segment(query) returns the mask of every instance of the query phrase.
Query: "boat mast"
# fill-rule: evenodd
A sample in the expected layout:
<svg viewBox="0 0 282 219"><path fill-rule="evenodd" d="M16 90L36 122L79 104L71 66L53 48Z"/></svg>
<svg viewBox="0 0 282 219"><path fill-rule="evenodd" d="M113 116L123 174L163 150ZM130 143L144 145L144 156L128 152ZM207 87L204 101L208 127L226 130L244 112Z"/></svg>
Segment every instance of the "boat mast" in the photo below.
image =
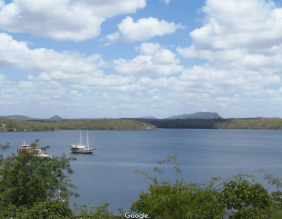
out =
<svg viewBox="0 0 282 219"><path fill-rule="evenodd" d="M89 149L89 144L88 135L88 131L87 134L87 141L88 151Z"/></svg>
<svg viewBox="0 0 282 219"><path fill-rule="evenodd" d="M82 145L82 135L80 130L80 145Z"/></svg>

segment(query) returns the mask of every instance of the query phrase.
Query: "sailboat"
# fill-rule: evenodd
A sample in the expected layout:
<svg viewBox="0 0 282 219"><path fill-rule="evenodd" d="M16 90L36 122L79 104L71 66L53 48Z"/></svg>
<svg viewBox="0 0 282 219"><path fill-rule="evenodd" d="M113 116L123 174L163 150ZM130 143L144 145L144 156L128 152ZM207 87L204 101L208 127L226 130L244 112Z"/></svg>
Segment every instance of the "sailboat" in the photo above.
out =
<svg viewBox="0 0 282 219"><path fill-rule="evenodd" d="M82 145L82 136L80 131L80 140L78 144L73 144L70 146L70 150L72 153L81 154L92 154L92 151L98 149L96 148L89 148L88 131L87 134L87 147L86 145Z"/></svg>

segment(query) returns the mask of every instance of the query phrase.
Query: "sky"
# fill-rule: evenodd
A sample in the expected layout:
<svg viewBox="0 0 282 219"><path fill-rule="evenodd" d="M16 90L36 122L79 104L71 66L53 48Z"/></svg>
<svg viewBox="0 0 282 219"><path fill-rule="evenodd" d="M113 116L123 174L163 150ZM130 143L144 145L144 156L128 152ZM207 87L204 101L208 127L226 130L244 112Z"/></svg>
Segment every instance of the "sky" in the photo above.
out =
<svg viewBox="0 0 282 219"><path fill-rule="evenodd" d="M54 115L58 115L64 118L134 118L146 116L153 116L157 118L166 118L171 116L201 112L216 112L224 118L282 117L282 86L281 82L282 60L282 0L199 0L195 1L165 0L46 0L42 1L26 0L0 0L0 116L11 115L23 115L35 118L48 118Z"/></svg>

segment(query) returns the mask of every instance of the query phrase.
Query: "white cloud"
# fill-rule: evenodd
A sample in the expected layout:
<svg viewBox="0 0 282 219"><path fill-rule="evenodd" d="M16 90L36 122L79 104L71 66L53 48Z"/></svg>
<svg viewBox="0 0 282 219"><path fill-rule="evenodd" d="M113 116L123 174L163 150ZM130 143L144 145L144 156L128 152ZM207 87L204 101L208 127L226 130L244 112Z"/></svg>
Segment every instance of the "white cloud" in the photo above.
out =
<svg viewBox="0 0 282 219"><path fill-rule="evenodd" d="M59 41L69 40L80 41L96 37L100 34L100 26L102 22L109 18L122 14L133 13L146 6L146 0L111 0L101 1L79 0L65 0L61 1L49 0L42 1L24 0L15 0L12 2L3 6L3 1L0 2L0 25L4 30L12 32L28 32L35 36L46 37Z"/></svg>
<svg viewBox="0 0 282 219"><path fill-rule="evenodd" d="M21 89L30 89L33 85L33 83L29 81L22 81L18 83L18 87Z"/></svg>
<svg viewBox="0 0 282 219"><path fill-rule="evenodd" d="M187 48L177 48L177 52L185 58L190 59L197 58L206 59L211 63L200 66L196 66L185 69L179 79L185 81L194 82L194 86L205 90L209 93L217 96L224 93L236 94L237 88L247 96L246 102L255 100L258 95L276 96L278 92L271 89L264 89L265 86L277 85L281 83L280 73L282 70L282 28L282 8L278 8L273 1L257 0L207 0L205 6L201 9L205 14L205 21L202 27L196 29L189 34L194 42ZM227 107L226 103L221 103L223 107Z"/></svg>
<svg viewBox="0 0 282 219"><path fill-rule="evenodd" d="M264 75L258 72L254 71L250 71L239 69L221 69L216 66L214 67L208 65L206 66L195 66L189 69L185 69L180 77L180 80L194 82L200 87L204 86L211 89L218 88L226 88L224 89L235 87L239 87L243 89L247 89L253 87L259 88L265 86L272 85L276 85L281 82L281 78L277 75Z"/></svg>
<svg viewBox="0 0 282 219"><path fill-rule="evenodd" d="M148 77L141 77L137 83L143 86L155 88L158 87L164 87L168 86L168 79L163 77L161 77L157 79L154 80ZM159 91L158 89L154 89L149 92L153 93L157 91Z"/></svg>
<svg viewBox="0 0 282 219"><path fill-rule="evenodd" d="M164 20L159 21L158 19L152 17L139 19L137 22L134 22L132 18L128 16L119 24L118 25L120 35L119 36L120 39L127 42L140 42L148 40L156 36L163 36L166 34L170 34L174 33L178 29L185 29L185 27L184 26L180 24L176 24L172 22L170 23ZM114 40L118 40L117 36L116 38L110 37L114 34L111 34L106 37L109 38L109 43L113 41Z"/></svg>
<svg viewBox="0 0 282 219"><path fill-rule="evenodd" d="M42 48L32 50L28 48L26 42L19 42L15 40L10 36L4 33L0 33L0 63L4 61L5 66L9 66L31 71L40 72L48 72L61 71L71 73L82 73L96 71L100 67L107 65L103 60L99 54L89 56L84 58L81 54L74 52L68 52L58 53L52 49L48 49Z"/></svg>
<svg viewBox="0 0 282 219"><path fill-rule="evenodd" d="M139 46L141 47L136 47L134 48L142 54L145 55L150 55L154 54L157 50L161 48L160 44L156 43L143 43Z"/></svg>
<svg viewBox="0 0 282 219"><path fill-rule="evenodd" d="M187 48L183 48L177 47L177 49L176 49L179 54L185 58L189 59L196 58L198 56L200 57L199 53L198 55L195 49L195 46L193 45Z"/></svg>
<svg viewBox="0 0 282 219"><path fill-rule="evenodd" d="M130 85L117 86L111 87L108 89L111 90L123 92L134 92L144 90L144 87L142 87L138 84L132 84Z"/></svg>
<svg viewBox="0 0 282 219"><path fill-rule="evenodd" d="M174 64L166 65L160 64L156 64L152 62L152 57L148 56L138 56L132 60L127 61L127 60L122 59L116 60L114 60L114 69L118 72L124 74L145 75L169 75L173 73L180 72L183 68L182 66Z"/></svg>
<svg viewBox="0 0 282 219"><path fill-rule="evenodd" d="M257 0L228 0L224 1L216 0L206 0L206 6L202 8L202 11L206 13L206 21L203 27L195 30L191 32L191 37L193 38L196 49L234 49L242 46L245 48L261 48L276 45L281 43L281 37L282 31L280 27L282 24L281 8L275 8L275 5L273 1ZM280 43L276 41L280 39Z"/></svg>
<svg viewBox="0 0 282 219"><path fill-rule="evenodd" d="M154 96L150 98L152 99L150 100L158 101L156 100L160 100L163 99L158 96Z"/></svg>
<svg viewBox="0 0 282 219"><path fill-rule="evenodd" d="M106 37L108 41L106 44L103 45L107 46L111 44L114 44L119 38L120 37L120 33L119 32L115 32L115 33L107 35Z"/></svg>
<svg viewBox="0 0 282 219"><path fill-rule="evenodd" d="M164 49L157 51L154 56L153 58L153 62L155 63L162 64L168 64L172 63L176 64L180 62L180 60L176 59L176 55L174 53L167 49Z"/></svg>
<svg viewBox="0 0 282 219"><path fill-rule="evenodd" d="M112 75L104 76L104 75L103 71L98 71L93 73L83 74L69 74L61 72L55 71L57 72L44 72L40 74L37 78L34 78L34 80L43 81L57 81L64 84L67 84L77 89L88 89L92 86L101 87L126 85L132 83L136 80L134 77L123 77L119 75Z"/></svg>
<svg viewBox="0 0 282 219"><path fill-rule="evenodd" d="M2 83L6 81L7 77L6 75L2 74L0 74L0 83Z"/></svg>
<svg viewBox="0 0 282 219"><path fill-rule="evenodd" d="M275 71L282 69L280 64L282 60L280 54L282 50L281 44L282 42L282 13L282 8L277 8L273 1L255 0L228 0L224 1L214 0L207 0L206 5L201 10L207 15L203 27L196 29L190 33L193 40L192 46L185 48L177 48L177 50L184 58L192 58L199 57L220 64L227 64L253 68L253 70L256 65L259 69L264 68L271 68Z"/></svg>
<svg viewBox="0 0 282 219"><path fill-rule="evenodd" d="M140 55L131 60L126 60L122 59L114 60L114 69L118 72L123 74L144 75L150 76L151 75L163 75L167 76L174 73L179 72L183 70L183 66L176 64L180 62L176 57L176 55L169 50L161 48L159 44L144 43L140 45L142 46L135 48L142 53L148 55Z"/></svg>
<svg viewBox="0 0 282 219"><path fill-rule="evenodd" d="M164 4L169 4L170 0L160 0L166 3Z"/></svg>

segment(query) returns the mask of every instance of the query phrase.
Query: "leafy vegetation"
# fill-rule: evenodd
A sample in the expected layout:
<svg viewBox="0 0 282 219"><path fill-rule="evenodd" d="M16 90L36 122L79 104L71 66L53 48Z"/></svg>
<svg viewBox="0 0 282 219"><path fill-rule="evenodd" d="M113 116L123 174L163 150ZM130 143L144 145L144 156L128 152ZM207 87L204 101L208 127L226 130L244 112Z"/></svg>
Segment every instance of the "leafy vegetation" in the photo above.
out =
<svg viewBox="0 0 282 219"><path fill-rule="evenodd" d="M78 197L79 195L70 189L76 189L76 186L72 184L68 176L70 174L74 173L70 166L70 162L76 160L76 158L68 158L64 155L52 158L35 156L37 152L34 150L28 152L24 150L17 155L13 154L6 159L0 162L0 218L11 218L11 217L24 219L37 218L77 218L77 216L83 216L83 219L87 214L87 218L119 218L107 210L108 204L107 202L104 206L96 207L92 206L88 213L86 206L77 206L75 203L75 212L70 208L68 200L70 196ZM32 142L31 147L35 148L38 146L39 138L33 144ZM1 145L2 148L8 149L9 143L4 144L6 145ZM49 146L39 147L44 151L49 148Z"/></svg>
<svg viewBox="0 0 282 219"><path fill-rule="evenodd" d="M69 130L156 130L157 128L172 129L253 129L276 130L282 130L282 119L275 118L233 119L162 119L143 119L139 118L135 119L130 118L122 119L90 119L57 121L39 120L29 121L12 119L0 118L0 131L46 131ZM5 124L5 127L1 126L1 124Z"/></svg>
<svg viewBox="0 0 282 219"><path fill-rule="evenodd" d="M171 129L252 129L275 130L282 130L282 119L274 118L256 118L252 119L248 118L246 119L174 119L176 120L170 119L131 119L141 122L152 124L158 128Z"/></svg>
<svg viewBox="0 0 282 219"><path fill-rule="evenodd" d="M7 142L5 145L0 144L0 147L1 151L4 151L4 155L2 154L0 154L0 158L1 156L0 160L2 160L5 155L5 150L10 148L10 143Z"/></svg>
<svg viewBox="0 0 282 219"><path fill-rule="evenodd" d="M7 207L7 204L11 204L15 206L30 205L34 205L35 203L44 201L48 199L53 199L57 197L57 193L59 190L63 191L62 197L67 200L71 195L78 196L78 194L68 189L70 188L76 188L70 181L69 177L65 174L71 174L74 172L70 167L70 161L76 160L76 158L68 158L64 155L60 157L55 157L51 158L34 156L38 152L34 150L29 152L23 150L23 152L18 154L13 154L1 162L2 167L0 170L1 181L0 179L0 206ZM31 147L37 147L39 140L38 138L34 143L31 144ZM41 147L42 150L46 150L50 146Z"/></svg>
<svg viewBox="0 0 282 219"><path fill-rule="evenodd" d="M149 193L142 192L139 196L139 200L132 203L131 210L139 213L146 212L152 219L163 218L189 218L193 219L202 218L226 218L239 219L246 218L250 219L261 218L282 218L282 194L280 190L282 184L280 179L275 178L269 174L264 175L268 183L277 187L277 191L270 193L256 180L254 176L246 174L240 174L223 180L219 177L215 177L205 184L199 185L191 183L187 184L182 180L177 179L174 185L167 181L158 182L156 175L149 176L146 172L136 171L137 174L141 174L152 180L153 183L149 185ZM178 166L176 159L177 154L170 156L166 159L159 162L161 164L168 162L173 162L173 167L177 172L181 172ZM164 172L159 168L154 168L154 171L161 174Z"/></svg>
<svg viewBox="0 0 282 219"><path fill-rule="evenodd" d="M57 122L33 122L21 120L10 119L0 118L0 126L5 123L5 127L0 128L3 132L4 130L9 131L44 131L67 130L149 130L153 130L158 129L152 125L140 122L127 120L111 119L101 119L79 120L73 120Z"/></svg>

